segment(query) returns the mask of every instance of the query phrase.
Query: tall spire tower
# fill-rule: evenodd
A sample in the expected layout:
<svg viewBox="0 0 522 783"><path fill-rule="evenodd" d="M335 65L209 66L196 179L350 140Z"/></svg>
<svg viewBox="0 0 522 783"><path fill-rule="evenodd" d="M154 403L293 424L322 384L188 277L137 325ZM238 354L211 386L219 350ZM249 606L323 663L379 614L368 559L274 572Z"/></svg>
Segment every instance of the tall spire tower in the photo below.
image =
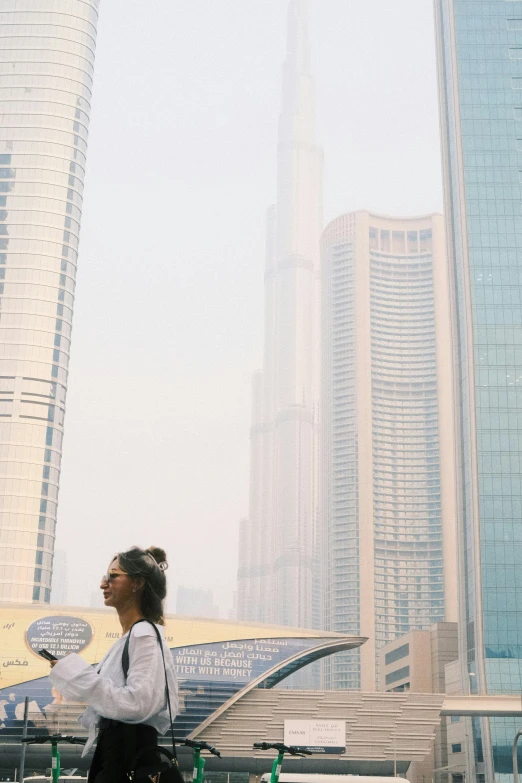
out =
<svg viewBox="0 0 522 783"><path fill-rule="evenodd" d="M310 67L310 48L308 30L308 0L290 0L288 12L288 49L284 72L282 107L279 124L277 205L269 210L268 219L265 289L265 336L264 369L254 375L249 519L242 522L239 580L239 616L245 619L311 628L318 619L314 614L314 584L316 576L317 443L319 256L319 248L322 225L322 150L316 146L315 117L315 88Z"/></svg>

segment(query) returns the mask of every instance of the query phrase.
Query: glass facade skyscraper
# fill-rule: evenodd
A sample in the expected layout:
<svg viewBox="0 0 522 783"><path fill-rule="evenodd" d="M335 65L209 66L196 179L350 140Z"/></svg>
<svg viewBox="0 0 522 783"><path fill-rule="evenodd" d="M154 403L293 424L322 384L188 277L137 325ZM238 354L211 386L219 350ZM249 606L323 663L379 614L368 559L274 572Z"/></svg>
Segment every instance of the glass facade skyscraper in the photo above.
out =
<svg viewBox="0 0 522 783"><path fill-rule="evenodd" d="M456 308L455 329L459 399L457 427L459 471L458 494L458 520L460 559L460 655L463 692L520 693L522 686L522 402L522 4L519 0L436 0L436 14L443 157L449 255L454 272ZM489 783L511 771L510 748L517 725L514 720L482 719L471 726L474 741L467 744L468 768L466 783L485 778Z"/></svg>
<svg viewBox="0 0 522 783"><path fill-rule="evenodd" d="M99 0L2 0L0 7L0 461L0 600L19 602L49 601L50 593L75 284Z"/></svg>
<svg viewBox="0 0 522 783"><path fill-rule="evenodd" d="M340 216L325 229L322 245L322 477L323 627L336 632L358 632L369 640L360 650L335 656L323 664L327 688L374 690L376 686L378 650L385 644L413 630L424 630L440 620L456 620L455 508L454 503L453 395L451 361L450 303L443 220L440 215L403 219L358 212Z"/></svg>

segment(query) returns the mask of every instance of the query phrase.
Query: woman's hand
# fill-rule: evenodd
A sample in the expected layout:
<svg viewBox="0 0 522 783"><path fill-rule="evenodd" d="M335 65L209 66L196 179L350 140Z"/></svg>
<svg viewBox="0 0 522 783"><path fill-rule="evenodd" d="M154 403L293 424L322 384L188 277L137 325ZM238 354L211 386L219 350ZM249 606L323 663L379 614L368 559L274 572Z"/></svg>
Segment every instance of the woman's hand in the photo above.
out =
<svg viewBox="0 0 522 783"><path fill-rule="evenodd" d="M51 669L55 667L54 666L62 659L58 659L56 660L50 661L50 665ZM69 652L63 657L66 657L72 654L73 653Z"/></svg>

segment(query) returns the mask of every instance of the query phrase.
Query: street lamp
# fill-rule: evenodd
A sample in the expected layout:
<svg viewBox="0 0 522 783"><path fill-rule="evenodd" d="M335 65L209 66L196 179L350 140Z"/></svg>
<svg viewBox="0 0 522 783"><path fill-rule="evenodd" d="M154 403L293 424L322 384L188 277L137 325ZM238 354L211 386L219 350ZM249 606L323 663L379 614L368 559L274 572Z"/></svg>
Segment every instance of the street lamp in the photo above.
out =
<svg viewBox="0 0 522 783"><path fill-rule="evenodd" d="M519 739L522 734L522 730L519 730L516 735L514 739L513 746L513 783L518 783L518 765L517 748Z"/></svg>

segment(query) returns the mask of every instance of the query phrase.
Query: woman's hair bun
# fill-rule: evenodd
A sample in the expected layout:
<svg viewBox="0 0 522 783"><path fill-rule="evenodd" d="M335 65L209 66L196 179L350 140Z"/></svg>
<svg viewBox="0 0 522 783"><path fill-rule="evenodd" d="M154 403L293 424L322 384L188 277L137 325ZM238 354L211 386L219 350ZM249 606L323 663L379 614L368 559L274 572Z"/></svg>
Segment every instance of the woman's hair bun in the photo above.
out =
<svg viewBox="0 0 522 783"><path fill-rule="evenodd" d="M162 548L156 547L150 547L145 550L154 558L159 565L163 563L167 564L167 557L166 553Z"/></svg>

